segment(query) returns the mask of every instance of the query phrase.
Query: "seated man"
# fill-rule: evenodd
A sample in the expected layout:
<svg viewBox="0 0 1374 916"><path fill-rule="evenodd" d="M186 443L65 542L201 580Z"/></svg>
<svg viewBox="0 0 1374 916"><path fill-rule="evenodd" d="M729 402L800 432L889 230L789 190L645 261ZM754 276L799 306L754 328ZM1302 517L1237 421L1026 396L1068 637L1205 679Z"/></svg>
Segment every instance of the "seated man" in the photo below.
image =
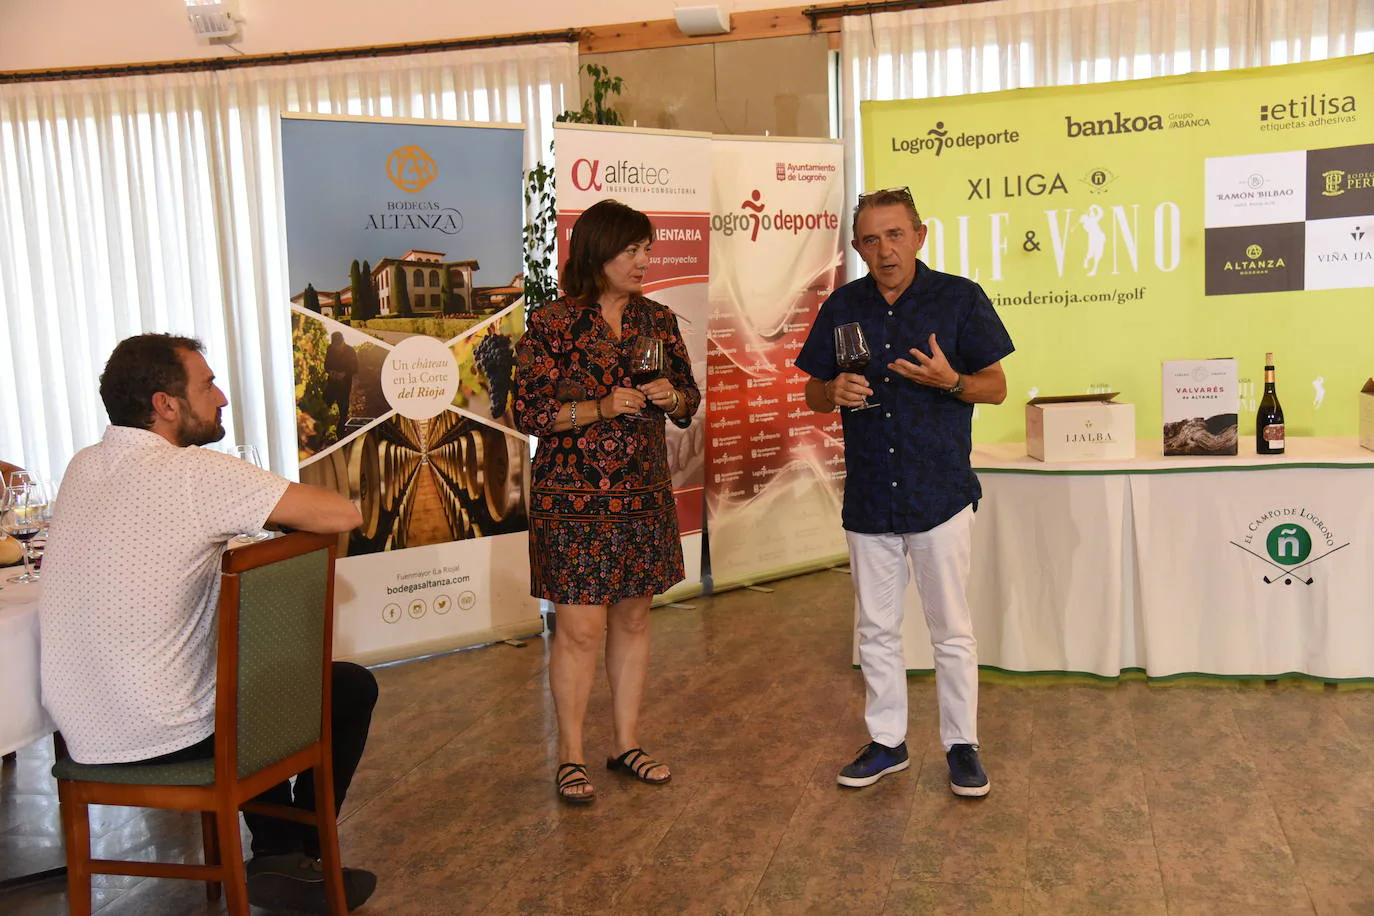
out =
<svg viewBox="0 0 1374 916"><path fill-rule="evenodd" d="M270 522L319 533L346 532L362 522L356 506L337 492L291 482L229 455L197 447L222 439L221 410L227 403L195 339L151 334L126 339L112 352L100 381L100 393L111 423L100 442L77 453L67 469L51 525L40 608L43 700L64 737L73 760L88 764L172 762L213 757L216 671L216 623L220 562L227 540ZM326 912L316 829L282 820L246 815L254 857L248 865L249 901L270 910ZM364 748L378 689L373 674L355 664L333 663L333 768L336 804L341 805ZM314 784L308 771L296 779L265 792L261 800L313 808ZM376 887L374 874L345 868L348 909L360 906Z"/></svg>

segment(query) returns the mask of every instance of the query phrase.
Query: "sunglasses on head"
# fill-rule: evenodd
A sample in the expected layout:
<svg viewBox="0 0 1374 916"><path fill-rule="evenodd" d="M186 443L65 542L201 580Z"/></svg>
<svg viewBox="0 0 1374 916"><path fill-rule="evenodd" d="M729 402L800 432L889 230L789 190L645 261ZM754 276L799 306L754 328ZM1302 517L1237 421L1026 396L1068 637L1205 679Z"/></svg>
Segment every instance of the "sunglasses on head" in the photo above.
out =
<svg viewBox="0 0 1374 916"><path fill-rule="evenodd" d="M904 198L909 201L914 201L910 190L908 186L901 186L882 189L866 192L859 194L858 199L862 201L867 198L879 195L897 195Z"/></svg>

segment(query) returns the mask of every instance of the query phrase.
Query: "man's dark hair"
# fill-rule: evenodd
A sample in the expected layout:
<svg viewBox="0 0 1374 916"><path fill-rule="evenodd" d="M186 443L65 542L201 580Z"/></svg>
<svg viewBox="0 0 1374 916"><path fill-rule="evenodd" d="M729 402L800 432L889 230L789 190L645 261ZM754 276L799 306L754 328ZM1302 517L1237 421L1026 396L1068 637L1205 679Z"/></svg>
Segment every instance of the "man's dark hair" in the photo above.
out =
<svg viewBox="0 0 1374 916"><path fill-rule="evenodd" d="M564 265L561 278L564 291L568 296L588 304L592 303L602 291L604 280L603 265L634 243L653 240L654 230L650 219L643 213L612 199L605 199L591 206L578 218L572 230L568 258Z"/></svg>
<svg viewBox="0 0 1374 916"><path fill-rule="evenodd" d="M108 359L100 379L100 394L111 423L115 425L150 429L153 422L152 396L160 391L179 398L186 398L188 378L180 351L204 352L203 344L197 339L166 334L145 334L121 340Z"/></svg>

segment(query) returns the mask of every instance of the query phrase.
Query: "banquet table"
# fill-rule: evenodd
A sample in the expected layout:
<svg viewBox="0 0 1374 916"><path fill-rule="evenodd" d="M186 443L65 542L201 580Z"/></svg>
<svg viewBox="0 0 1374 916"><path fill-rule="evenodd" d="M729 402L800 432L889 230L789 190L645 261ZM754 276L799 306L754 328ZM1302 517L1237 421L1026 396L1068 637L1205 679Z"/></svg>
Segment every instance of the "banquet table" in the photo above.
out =
<svg viewBox="0 0 1374 916"><path fill-rule="evenodd" d="M42 583L5 583L0 576L0 632L0 697L4 698L4 714L0 716L0 754L8 754L53 732L55 727L40 702L38 599ZM13 574L14 570L5 570L6 574Z"/></svg>
<svg viewBox="0 0 1374 916"><path fill-rule="evenodd" d="M1114 677L1133 669L1155 678L1191 674L1257 678L1299 674L1330 680L1374 679L1374 455L1352 439L1290 439L1284 456L1255 456L1252 442L1236 457L1164 457L1158 441L1141 441L1132 460L1046 463L1027 457L1023 443L979 445L971 457L984 491L974 525L969 597L982 666L1020 672L1072 672ZM908 670L929 670L933 664L919 599L909 585L903 637Z"/></svg>

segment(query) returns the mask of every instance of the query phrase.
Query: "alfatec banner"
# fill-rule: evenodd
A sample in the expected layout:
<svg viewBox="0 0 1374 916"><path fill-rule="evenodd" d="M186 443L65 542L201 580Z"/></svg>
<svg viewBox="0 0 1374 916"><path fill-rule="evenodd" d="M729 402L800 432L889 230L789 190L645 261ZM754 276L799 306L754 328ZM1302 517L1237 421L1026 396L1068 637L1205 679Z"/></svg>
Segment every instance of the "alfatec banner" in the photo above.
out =
<svg viewBox="0 0 1374 916"><path fill-rule="evenodd" d="M684 582L668 592L672 597L701 591L705 428L709 399L705 383L708 274L710 270L710 136L706 134L591 125L557 124L554 132L558 220L558 265L565 263L570 232L578 216L594 203L609 197L649 215L656 233L644 295L670 308L676 314L704 403L686 431L667 423L667 448L679 518L686 574Z"/></svg>

